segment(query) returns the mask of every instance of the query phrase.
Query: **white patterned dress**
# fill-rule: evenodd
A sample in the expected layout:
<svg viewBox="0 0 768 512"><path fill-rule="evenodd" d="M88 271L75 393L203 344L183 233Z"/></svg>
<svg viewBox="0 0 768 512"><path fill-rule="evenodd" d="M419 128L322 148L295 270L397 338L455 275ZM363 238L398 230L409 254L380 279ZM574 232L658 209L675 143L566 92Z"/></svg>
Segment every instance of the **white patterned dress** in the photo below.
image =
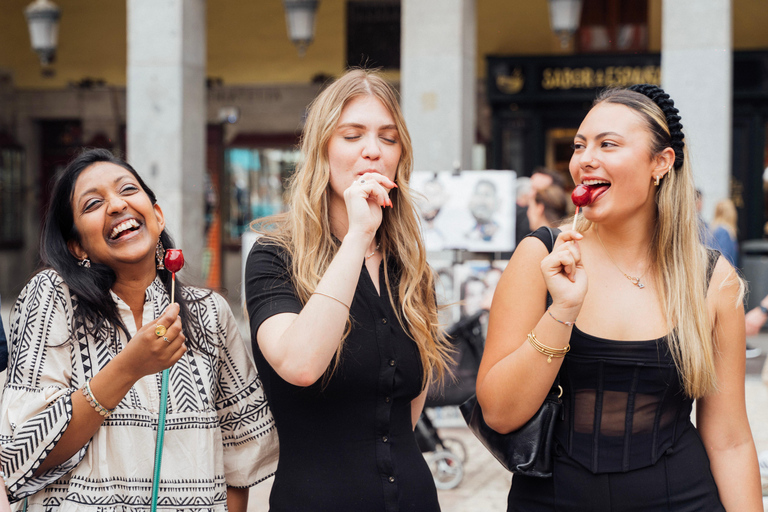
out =
<svg viewBox="0 0 768 512"><path fill-rule="evenodd" d="M80 511L119 512L149 510L158 416L161 374L140 378L89 442L67 462L36 476L32 476L66 429L72 414L71 397L129 342L122 330L106 326L96 336L86 335L82 325L74 325L77 300L57 272L47 269L34 276L21 293L12 311L9 335L11 351L7 379L0 406L0 426L1 462L12 501L28 497L28 511ZM200 329L192 336L203 350L188 350L171 369L158 509L193 512L226 511L226 487L249 487L273 475L277 460L277 438L274 422L255 368L250 359L229 306L220 295L196 288L185 288L185 297ZM146 290L142 322L153 322L169 303L169 296L158 278ZM137 330L130 308L113 293L121 318L133 337Z"/></svg>

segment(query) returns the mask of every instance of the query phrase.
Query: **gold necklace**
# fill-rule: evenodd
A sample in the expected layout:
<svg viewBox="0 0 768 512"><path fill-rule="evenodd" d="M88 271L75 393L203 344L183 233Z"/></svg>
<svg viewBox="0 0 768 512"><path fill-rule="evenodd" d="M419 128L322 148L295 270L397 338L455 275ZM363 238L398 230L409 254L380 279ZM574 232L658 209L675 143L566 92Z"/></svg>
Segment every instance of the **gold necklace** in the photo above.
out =
<svg viewBox="0 0 768 512"><path fill-rule="evenodd" d="M380 241L376 246L374 250L371 254L365 256L366 260L367 259L371 257L379 250L380 246Z"/></svg>
<svg viewBox="0 0 768 512"><path fill-rule="evenodd" d="M626 278L636 286L641 289L646 286L640 281L646 274L651 266L649 264L648 266L641 276L637 277L629 275L622 270L612 257L602 241L597 228L595 230L597 237L601 244L601 245L611 261L616 267L624 276Z"/></svg>

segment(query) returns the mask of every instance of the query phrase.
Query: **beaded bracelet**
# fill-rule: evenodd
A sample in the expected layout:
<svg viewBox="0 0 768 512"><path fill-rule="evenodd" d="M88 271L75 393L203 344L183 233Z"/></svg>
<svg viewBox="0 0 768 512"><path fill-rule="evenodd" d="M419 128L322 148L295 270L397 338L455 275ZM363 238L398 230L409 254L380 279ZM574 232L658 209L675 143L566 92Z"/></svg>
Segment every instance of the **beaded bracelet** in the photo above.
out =
<svg viewBox="0 0 768 512"><path fill-rule="evenodd" d="M531 345L538 351L548 357L547 362L550 363L553 357L564 357L570 349L570 345L566 345L564 348L560 349L553 348L542 344L536 337L534 332L532 331L528 334L527 338Z"/></svg>
<svg viewBox="0 0 768 512"><path fill-rule="evenodd" d="M82 393L85 397L88 402L94 409L97 412L106 419L111 415L114 409L110 410L102 406L96 399L91 390L90 385L90 379L86 381L86 382L82 389Z"/></svg>
<svg viewBox="0 0 768 512"><path fill-rule="evenodd" d="M550 310L551 306L547 309L547 311L552 318L559 323L563 324L569 327L570 327L574 326L575 322L576 321L570 322L572 321L564 321L560 320L554 316Z"/></svg>

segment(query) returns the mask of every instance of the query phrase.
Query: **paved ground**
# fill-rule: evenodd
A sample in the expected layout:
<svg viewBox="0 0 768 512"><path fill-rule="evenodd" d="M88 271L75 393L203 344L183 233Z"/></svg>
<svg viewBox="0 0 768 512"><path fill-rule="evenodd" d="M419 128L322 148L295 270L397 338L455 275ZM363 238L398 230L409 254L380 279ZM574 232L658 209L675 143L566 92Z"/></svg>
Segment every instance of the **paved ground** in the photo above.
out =
<svg viewBox="0 0 768 512"><path fill-rule="evenodd" d="M512 477L484 448L465 427L451 427L440 429L441 438L457 438L467 447L468 457L464 465L464 476L460 484L454 489L438 491L442 512L504 512L506 508L506 498ZM748 340L751 345L762 348L763 355L747 361L747 374L745 383L748 414L756 446L758 453L768 450L768 388L760 380L760 372L768 352L768 334L762 334ZM252 489L248 512L266 512L268 508L268 498L271 485L271 479ZM3 322L7 326L9 311L12 302L4 299L2 311ZM242 333L247 336L248 326L241 322ZM765 512L768 512L768 495L764 499ZM4 371L0 376L0 383L5 381Z"/></svg>

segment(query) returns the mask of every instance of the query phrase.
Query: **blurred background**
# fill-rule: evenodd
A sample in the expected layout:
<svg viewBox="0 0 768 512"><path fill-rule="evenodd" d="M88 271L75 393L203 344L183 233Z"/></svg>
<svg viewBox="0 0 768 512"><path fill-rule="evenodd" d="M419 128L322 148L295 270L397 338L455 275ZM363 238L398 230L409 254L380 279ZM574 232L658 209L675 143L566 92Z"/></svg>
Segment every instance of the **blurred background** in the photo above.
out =
<svg viewBox="0 0 768 512"><path fill-rule="evenodd" d="M738 241L761 240L767 218L764 178L768 160L768 6L764 0L314 0L109 0L3 0L0 6L0 294L10 303L37 266L40 221L52 176L83 146L108 148L124 156L154 187L176 240L188 256L187 279L226 292L234 304L239 302L242 245L240 238L251 220L283 209L283 186L298 160L297 144L306 108L325 83L351 66L379 67L398 89L415 147L416 169L425 171L494 169L515 171L518 177L530 176L537 167L560 173L566 181L573 134L599 88L641 82L659 83L668 90L680 108L703 201L702 217L711 220L716 202L731 197L738 210ZM768 250L759 243L747 247L759 259Z"/></svg>

